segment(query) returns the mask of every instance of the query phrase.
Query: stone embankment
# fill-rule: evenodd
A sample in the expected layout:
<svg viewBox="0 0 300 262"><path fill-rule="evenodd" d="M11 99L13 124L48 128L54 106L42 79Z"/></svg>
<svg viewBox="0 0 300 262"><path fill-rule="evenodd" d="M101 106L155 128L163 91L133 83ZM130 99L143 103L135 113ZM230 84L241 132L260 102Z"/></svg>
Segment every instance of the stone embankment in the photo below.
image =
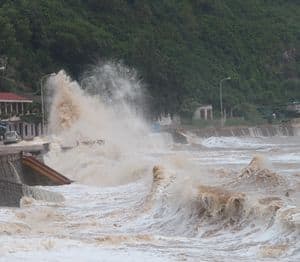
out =
<svg viewBox="0 0 300 262"><path fill-rule="evenodd" d="M41 200L51 202L60 202L64 201L64 197L60 194L46 190L25 185L25 184L11 182L0 179L0 206L15 207L19 207L20 205L20 201L22 197L30 197L36 200Z"/></svg>
<svg viewBox="0 0 300 262"><path fill-rule="evenodd" d="M296 136L300 136L300 118L296 118L291 121L291 125L294 131L294 135Z"/></svg>
<svg viewBox="0 0 300 262"><path fill-rule="evenodd" d="M209 137L213 136L218 137L228 137L232 136L239 137L260 137L283 136L292 136L296 135L296 132L294 127L290 124L284 124L280 125L269 125L250 127L246 127L241 126L235 127L213 128L206 128L193 130L194 133L201 137Z"/></svg>
<svg viewBox="0 0 300 262"><path fill-rule="evenodd" d="M225 127L221 128L219 127L203 128L199 128L192 126L164 126L161 131L170 133L176 143L187 143L187 139L186 135L188 131L193 133L200 137L232 137L230 136L239 137L261 137L284 136L300 136L300 118L297 118L290 121L279 124L273 125L263 125L250 127L248 126L239 126Z"/></svg>
<svg viewBox="0 0 300 262"><path fill-rule="evenodd" d="M51 185L64 184L56 182L60 179L65 182L65 184L71 183L71 181L64 177L35 158L35 160L30 159L32 166L27 164L26 159L29 156L23 156L23 152L17 151L13 152L9 149L6 153L3 149L0 153L0 206L12 206L16 207L20 206L20 201L22 197L30 197L39 200L54 202L59 202L64 200L63 196L57 193L35 187L35 185Z"/></svg>
<svg viewBox="0 0 300 262"><path fill-rule="evenodd" d="M194 133L200 137L228 137L232 136L239 137L261 137L284 136L300 136L300 118L296 118L286 122L282 122L281 124L253 126L252 127L246 126L237 126L218 128L217 127L211 128L202 128L188 127L184 127L180 130L186 130L190 131Z"/></svg>

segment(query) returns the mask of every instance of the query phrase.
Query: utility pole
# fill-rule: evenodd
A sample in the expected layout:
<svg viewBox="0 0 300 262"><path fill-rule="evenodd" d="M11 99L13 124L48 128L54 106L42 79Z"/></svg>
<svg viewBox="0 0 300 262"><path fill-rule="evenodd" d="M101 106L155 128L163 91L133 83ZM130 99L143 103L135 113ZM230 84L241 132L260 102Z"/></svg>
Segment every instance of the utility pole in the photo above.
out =
<svg viewBox="0 0 300 262"><path fill-rule="evenodd" d="M4 58L0 58L0 64L1 62L0 67L0 71L4 72L2 73L2 79L4 77L4 73L5 69L6 69L7 58L6 57ZM1 78L0 86L2 87L2 80Z"/></svg>
<svg viewBox="0 0 300 262"><path fill-rule="evenodd" d="M44 84L43 86L44 82L44 79L51 76L55 76L57 74L53 73L52 73L45 75L41 77L40 82L41 98L41 103L42 119L42 131L44 135L45 133L45 118L44 101L44 89L43 91Z"/></svg>
<svg viewBox="0 0 300 262"><path fill-rule="evenodd" d="M223 108L222 93L222 85L223 81L230 80L231 78L232 77L229 77L221 79L219 84L220 100L220 108L221 122L221 126L222 128L224 124L223 113Z"/></svg>

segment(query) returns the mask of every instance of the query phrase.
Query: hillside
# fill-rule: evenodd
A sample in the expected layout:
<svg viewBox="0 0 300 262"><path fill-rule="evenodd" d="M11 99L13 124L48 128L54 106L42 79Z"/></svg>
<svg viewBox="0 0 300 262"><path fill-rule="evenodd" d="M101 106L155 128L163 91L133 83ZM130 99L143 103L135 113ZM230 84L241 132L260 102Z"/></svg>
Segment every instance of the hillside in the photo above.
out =
<svg viewBox="0 0 300 262"><path fill-rule="evenodd" d="M219 80L230 75L233 80L224 82L224 108L235 115L250 118L258 114L257 109L278 106L292 100L300 100L300 6L298 0L200 0L196 1L190 0L181 1L167 0L101 0L0 0L0 57L7 58L7 67L1 79L1 90L12 89L16 86L4 78L14 79L21 90L26 85L34 91L39 90L39 78L45 74L64 68L75 78L79 79L85 69L99 61L116 60L136 69L153 97L152 102L154 113L180 113L188 116L199 103L212 103L218 112L219 104Z"/></svg>

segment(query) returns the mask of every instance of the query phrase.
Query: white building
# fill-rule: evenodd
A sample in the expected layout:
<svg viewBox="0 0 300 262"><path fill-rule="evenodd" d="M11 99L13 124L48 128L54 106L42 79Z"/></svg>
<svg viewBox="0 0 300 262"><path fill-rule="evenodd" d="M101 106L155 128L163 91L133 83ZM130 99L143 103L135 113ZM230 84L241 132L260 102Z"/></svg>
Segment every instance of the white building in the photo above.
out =
<svg viewBox="0 0 300 262"><path fill-rule="evenodd" d="M2 122L6 123L8 130L14 130L18 132L22 137L26 139L34 137L42 134L42 130L41 123L37 124L32 123L28 123L21 120L21 116L27 115L31 114L30 108L33 101L31 100L16 94L8 92L0 92L0 118Z"/></svg>
<svg viewBox="0 0 300 262"><path fill-rule="evenodd" d="M213 109L212 105L203 105L199 107L195 110L193 117L193 119L198 120L212 120L213 118Z"/></svg>
<svg viewBox="0 0 300 262"><path fill-rule="evenodd" d="M300 112L300 102L294 102L288 105L287 106L287 110L290 111L294 112L299 114Z"/></svg>
<svg viewBox="0 0 300 262"><path fill-rule="evenodd" d="M160 117L157 121L158 124L162 126L175 125L179 125L181 122L180 117L177 115L173 115L173 116L172 118L170 114L168 114L164 116L163 115L161 116Z"/></svg>

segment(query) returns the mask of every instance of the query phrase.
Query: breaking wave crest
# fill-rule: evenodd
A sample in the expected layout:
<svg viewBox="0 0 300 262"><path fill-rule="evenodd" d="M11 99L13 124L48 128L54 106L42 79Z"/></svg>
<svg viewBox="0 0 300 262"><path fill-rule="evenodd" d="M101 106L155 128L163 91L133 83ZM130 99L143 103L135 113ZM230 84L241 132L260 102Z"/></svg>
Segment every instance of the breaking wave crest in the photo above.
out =
<svg viewBox="0 0 300 262"><path fill-rule="evenodd" d="M300 208L289 204L292 203L283 190L287 188L287 183L280 175L276 174L268 169L269 163L260 156L255 156L247 167L243 168L237 176L228 183L217 186L211 185L203 185L200 181L190 178L182 179L162 166L153 166L153 183L148 197L146 200L148 208L151 201L151 215L157 222L151 226L160 232L180 236L208 238L217 238L221 236L225 238L233 234L235 238L250 239L261 246L261 256L278 256L294 248L289 244L289 240L299 239L300 227ZM277 250L284 245L284 250ZM259 235L261 239L256 239Z"/></svg>
<svg viewBox="0 0 300 262"><path fill-rule="evenodd" d="M262 148L262 143L260 143L254 142L254 139L249 138L229 137L211 137L205 139L200 142L203 146L210 148L258 148L256 149ZM264 142L264 146L266 146L265 144ZM263 141L263 138L259 138L262 139Z"/></svg>

